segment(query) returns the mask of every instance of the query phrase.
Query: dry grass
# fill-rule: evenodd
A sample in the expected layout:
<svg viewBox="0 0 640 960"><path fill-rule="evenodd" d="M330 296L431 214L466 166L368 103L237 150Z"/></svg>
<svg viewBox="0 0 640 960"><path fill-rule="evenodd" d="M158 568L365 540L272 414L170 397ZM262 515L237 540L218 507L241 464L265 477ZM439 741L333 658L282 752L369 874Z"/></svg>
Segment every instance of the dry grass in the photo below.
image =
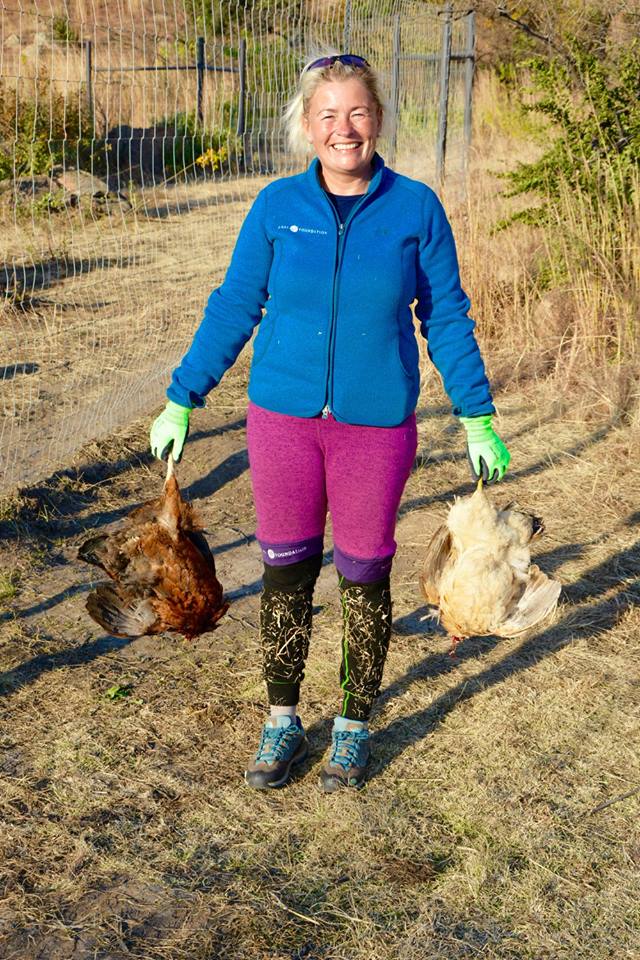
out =
<svg viewBox="0 0 640 960"><path fill-rule="evenodd" d="M220 400L199 416L180 477L191 496L201 500L220 575L234 604L220 629L192 644L168 637L126 643L103 636L82 609L92 573L73 558L84 529L109 522L157 489L162 470L146 458L146 422L84 452L73 470L37 490L26 491L4 527L3 569L20 569L16 598L5 604L0 631L2 740L0 953L8 958L104 957L359 960L484 957L516 960L637 958L639 837L638 830L638 576L636 459L627 430L612 425L593 429L540 383L499 395L504 427L515 461L505 492L544 515L548 533L537 560L566 584L557 621L527 641L468 641L451 660L446 637L425 616L416 582L422 549L452 493L469 489L461 442L434 389L420 412L420 453L401 508L394 576L394 636L376 718L373 777L361 793L324 797L315 782L338 701L339 598L333 566L322 568L302 710L313 750L299 777L285 790L266 796L247 790L240 776L254 745L265 708L257 641L260 560L252 538L253 516L241 418L246 367L242 364L224 384ZM115 684L124 695L106 696Z"/></svg>

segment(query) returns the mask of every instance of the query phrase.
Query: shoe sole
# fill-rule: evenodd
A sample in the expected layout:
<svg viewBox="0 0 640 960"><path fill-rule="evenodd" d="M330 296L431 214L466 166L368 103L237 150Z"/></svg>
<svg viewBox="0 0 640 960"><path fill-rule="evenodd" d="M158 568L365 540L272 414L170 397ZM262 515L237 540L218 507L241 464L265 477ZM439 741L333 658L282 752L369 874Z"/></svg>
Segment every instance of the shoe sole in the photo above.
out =
<svg viewBox="0 0 640 960"><path fill-rule="evenodd" d="M264 790L269 789L278 789L285 785L288 781L293 767L303 762L308 757L309 747L306 739L303 743L304 750L301 754L296 753L291 759L283 775L279 780L275 781L259 783L253 783L249 782L248 777L249 771L245 771L244 776L245 783L251 788Z"/></svg>

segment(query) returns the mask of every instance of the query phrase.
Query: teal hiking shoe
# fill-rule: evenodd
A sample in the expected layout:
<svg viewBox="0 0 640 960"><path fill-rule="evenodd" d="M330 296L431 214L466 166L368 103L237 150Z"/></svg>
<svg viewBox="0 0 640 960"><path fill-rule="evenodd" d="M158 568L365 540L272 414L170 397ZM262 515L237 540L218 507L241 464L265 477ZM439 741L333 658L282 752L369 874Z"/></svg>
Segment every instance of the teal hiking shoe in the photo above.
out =
<svg viewBox="0 0 640 960"><path fill-rule="evenodd" d="M359 788L364 784L366 776L366 769L371 755L369 730L358 725L350 725L347 722L346 729L333 729L331 751L329 759L321 771L320 778L320 784L324 792L334 792L345 787Z"/></svg>
<svg viewBox="0 0 640 960"><path fill-rule="evenodd" d="M257 789L277 788L285 785L290 776L292 766L303 761L308 753L308 743L300 719L284 716L268 719L263 727L260 742L254 759L244 774L245 781L251 787Z"/></svg>

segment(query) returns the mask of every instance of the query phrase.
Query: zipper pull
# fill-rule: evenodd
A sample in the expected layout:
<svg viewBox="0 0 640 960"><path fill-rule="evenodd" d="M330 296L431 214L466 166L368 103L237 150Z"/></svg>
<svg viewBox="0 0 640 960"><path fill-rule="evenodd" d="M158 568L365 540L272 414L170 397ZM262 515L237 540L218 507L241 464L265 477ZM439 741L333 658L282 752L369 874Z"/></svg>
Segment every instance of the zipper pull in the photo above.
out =
<svg viewBox="0 0 640 960"><path fill-rule="evenodd" d="M321 418L326 420L331 412L329 405L328 404L323 408Z"/></svg>
<svg viewBox="0 0 640 960"><path fill-rule="evenodd" d="M344 223L340 223L338 229L338 235L341 236L343 235L344 231Z"/></svg>

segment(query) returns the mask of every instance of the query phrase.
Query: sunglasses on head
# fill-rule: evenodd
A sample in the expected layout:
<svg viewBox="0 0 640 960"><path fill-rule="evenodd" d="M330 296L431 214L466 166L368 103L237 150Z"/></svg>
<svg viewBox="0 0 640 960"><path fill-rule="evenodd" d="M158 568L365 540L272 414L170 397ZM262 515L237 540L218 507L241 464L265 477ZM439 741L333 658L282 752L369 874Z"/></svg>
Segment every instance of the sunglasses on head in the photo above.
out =
<svg viewBox="0 0 640 960"><path fill-rule="evenodd" d="M315 69L331 67L337 62L347 65L360 66L358 67L369 66L368 60L360 56L349 54L340 54L322 57L313 61L305 67L304 72Z"/></svg>

